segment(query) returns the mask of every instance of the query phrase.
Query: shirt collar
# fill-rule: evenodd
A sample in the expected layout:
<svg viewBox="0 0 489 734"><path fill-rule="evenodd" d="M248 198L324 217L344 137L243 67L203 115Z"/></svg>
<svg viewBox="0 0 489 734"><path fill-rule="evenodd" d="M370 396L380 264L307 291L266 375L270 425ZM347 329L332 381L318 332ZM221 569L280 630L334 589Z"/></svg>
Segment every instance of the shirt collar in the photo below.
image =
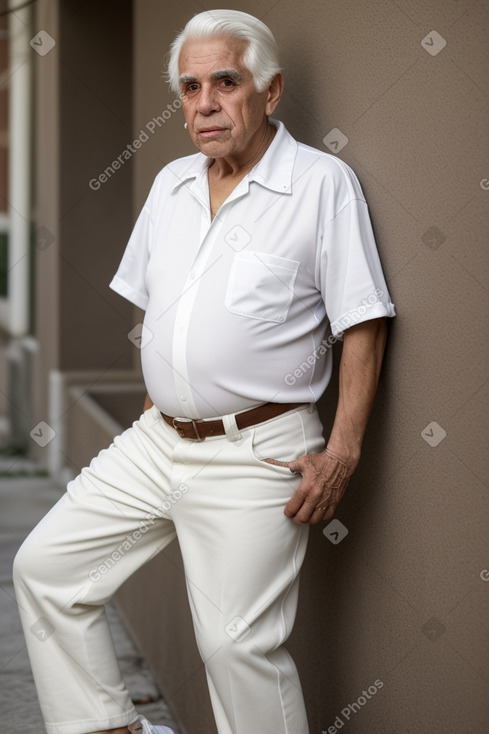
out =
<svg viewBox="0 0 489 734"><path fill-rule="evenodd" d="M298 145L296 141L289 133L281 121L270 118L270 122L278 129L274 138L265 153L248 175L248 181L256 181L265 187L280 193L291 193L293 171Z"/></svg>
<svg viewBox="0 0 489 734"><path fill-rule="evenodd" d="M248 181L255 181L265 187L280 193L291 193L293 170L298 146L296 141L290 134L281 121L270 118L270 122L278 129L274 138L263 156L247 175ZM207 167L209 158L201 153L192 156L188 167L178 174L172 190L191 179L198 179Z"/></svg>

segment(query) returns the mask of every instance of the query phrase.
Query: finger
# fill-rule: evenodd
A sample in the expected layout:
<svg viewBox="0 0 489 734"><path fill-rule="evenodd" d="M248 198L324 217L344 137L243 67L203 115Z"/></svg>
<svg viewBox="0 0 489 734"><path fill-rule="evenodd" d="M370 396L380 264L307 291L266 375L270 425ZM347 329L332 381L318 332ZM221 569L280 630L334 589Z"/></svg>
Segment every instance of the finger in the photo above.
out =
<svg viewBox="0 0 489 734"><path fill-rule="evenodd" d="M300 484L296 491L285 507L283 512L289 517L293 517L303 504L303 494L300 488L302 484ZM292 473L298 473L297 470L293 470L290 465L293 462L289 462L278 460L270 457L263 460L270 464L279 466L289 468Z"/></svg>
<svg viewBox="0 0 489 734"><path fill-rule="evenodd" d="M303 457L299 457L299 458L292 461L288 462L289 468L293 471L302 473L304 468L305 468L305 462L301 459L303 459Z"/></svg>
<svg viewBox="0 0 489 734"><path fill-rule="evenodd" d="M308 514L308 518L314 508L320 501L321 494L316 485L307 476L303 476L297 488L286 506L288 511L286 514L292 513L294 516L305 504L310 506L310 511ZM295 464L297 462L288 462L289 468L293 471L291 464Z"/></svg>
<svg viewBox="0 0 489 734"><path fill-rule="evenodd" d="M327 499L314 481L310 478L303 476L302 480L286 506L285 510L285 514L296 519L300 523L309 522L310 519L316 508L323 500L323 504ZM289 462L292 464L296 462Z"/></svg>
<svg viewBox="0 0 489 734"><path fill-rule="evenodd" d="M310 518L309 523L311 525L315 525L320 523L324 520L325 509L316 507Z"/></svg>
<svg viewBox="0 0 489 734"><path fill-rule="evenodd" d="M265 458L264 460L265 462L270 464L288 468L292 471L293 471L289 465L293 462L288 462L279 460L272 458Z"/></svg>
<svg viewBox="0 0 489 734"><path fill-rule="evenodd" d="M317 501L317 497L307 496L303 496L298 499L295 496L289 501L288 506L292 503L292 509L293 515L290 515L295 522L302 524L310 522L312 517L316 512L316 518L319 518L322 513L316 511ZM296 505L300 502L300 506Z"/></svg>
<svg viewBox="0 0 489 734"><path fill-rule="evenodd" d="M304 502L305 496L301 490L299 486L294 493L287 503L284 509L285 514L290 517L294 517L301 508Z"/></svg>

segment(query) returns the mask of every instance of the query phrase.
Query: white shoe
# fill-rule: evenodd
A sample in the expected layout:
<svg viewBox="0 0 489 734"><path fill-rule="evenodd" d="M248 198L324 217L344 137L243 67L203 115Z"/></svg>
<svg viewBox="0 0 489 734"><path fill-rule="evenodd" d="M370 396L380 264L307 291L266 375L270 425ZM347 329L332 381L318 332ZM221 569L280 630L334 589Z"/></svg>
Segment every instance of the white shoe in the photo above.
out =
<svg viewBox="0 0 489 734"><path fill-rule="evenodd" d="M152 725L146 718L141 718L142 729L140 730L139 734L175 734L173 730L166 726L160 725Z"/></svg>

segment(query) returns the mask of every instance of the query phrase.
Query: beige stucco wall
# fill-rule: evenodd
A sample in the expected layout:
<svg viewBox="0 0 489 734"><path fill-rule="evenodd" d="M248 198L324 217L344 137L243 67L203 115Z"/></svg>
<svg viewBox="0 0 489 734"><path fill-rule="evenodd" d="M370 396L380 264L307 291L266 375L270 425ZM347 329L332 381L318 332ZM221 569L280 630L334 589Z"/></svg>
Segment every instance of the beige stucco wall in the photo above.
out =
<svg viewBox="0 0 489 734"><path fill-rule="evenodd" d="M489 566L486 419L487 396L487 349L484 343L488 310L488 184L486 118L488 109L489 63L486 40L489 23L488 4L437 0L430 3L399 1L268 2L249 0L229 5L259 16L272 28L283 51L286 91L276 114L299 140L326 151L322 138L337 127L349 140L338 155L355 169L367 195L386 275L399 314L392 326L380 388L359 468L337 513L349 534L335 547L318 528L313 529L302 581L300 607L290 646L300 670L313 733L325 730L378 679L384 685L342 724L350 734L467 731L486 734L488 717L489 653L487 630L489 584L479 575ZM213 732L202 668L193 641L184 596L184 578L175 544L133 578L121 593L127 618L156 671L159 681L188 731ZM161 79L164 55L174 34L200 6L187 2L176 5L153 0L135 2L135 133L174 100ZM176 113L146 142L135 160L135 211L139 208L157 171L169 160L193 151L185 135L181 113ZM326 427L331 422L336 390L333 385L320 405ZM146 592L142 605L135 594Z"/></svg>

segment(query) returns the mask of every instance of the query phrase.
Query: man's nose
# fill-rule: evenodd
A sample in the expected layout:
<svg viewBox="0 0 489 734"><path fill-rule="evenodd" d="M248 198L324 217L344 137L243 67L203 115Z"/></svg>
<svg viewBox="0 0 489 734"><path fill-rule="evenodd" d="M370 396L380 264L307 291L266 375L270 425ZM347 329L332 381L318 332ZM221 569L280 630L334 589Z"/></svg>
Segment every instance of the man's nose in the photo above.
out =
<svg viewBox="0 0 489 734"><path fill-rule="evenodd" d="M197 111L205 115L209 114L220 109L220 106L218 100L217 92L213 86L209 86L203 85L201 88L198 101Z"/></svg>

